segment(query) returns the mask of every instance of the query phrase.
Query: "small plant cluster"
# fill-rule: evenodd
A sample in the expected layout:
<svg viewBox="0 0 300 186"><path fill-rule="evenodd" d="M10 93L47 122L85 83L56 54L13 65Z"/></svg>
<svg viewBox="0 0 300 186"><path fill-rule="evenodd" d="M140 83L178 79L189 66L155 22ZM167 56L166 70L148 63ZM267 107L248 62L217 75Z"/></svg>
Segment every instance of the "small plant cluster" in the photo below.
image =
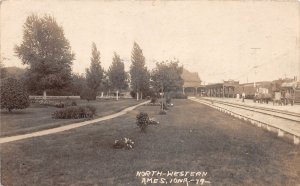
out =
<svg viewBox="0 0 300 186"><path fill-rule="evenodd" d="M161 104L159 102L153 103L150 102L144 105L149 106L161 106Z"/></svg>
<svg viewBox="0 0 300 186"><path fill-rule="evenodd" d="M135 148L134 147L134 141L129 138L125 138L127 137L123 138L122 138L118 140L115 140L113 147L117 149L121 149L125 148L123 149L129 149L127 150Z"/></svg>
<svg viewBox="0 0 300 186"><path fill-rule="evenodd" d="M146 130L147 125L148 127L149 122L149 118L148 114L144 112L140 112L136 117L137 122L136 120L136 122L139 127L140 127L141 131L141 132L145 132Z"/></svg>
<svg viewBox="0 0 300 186"><path fill-rule="evenodd" d="M65 102L60 101L46 100L41 100L38 102L40 105L47 106L51 106L59 108L64 108L68 106L77 106L77 102L75 101L69 102L71 101Z"/></svg>
<svg viewBox="0 0 300 186"><path fill-rule="evenodd" d="M155 118L149 118L149 125L155 125L159 124L159 120L158 122Z"/></svg>
<svg viewBox="0 0 300 186"><path fill-rule="evenodd" d="M159 115L166 115L167 114L165 110L160 110L159 113Z"/></svg>
<svg viewBox="0 0 300 186"><path fill-rule="evenodd" d="M87 118L91 118L95 115L96 109L95 107L91 106L76 106L72 107L68 107L64 109L56 111L52 114L52 117L56 119L74 119Z"/></svg>

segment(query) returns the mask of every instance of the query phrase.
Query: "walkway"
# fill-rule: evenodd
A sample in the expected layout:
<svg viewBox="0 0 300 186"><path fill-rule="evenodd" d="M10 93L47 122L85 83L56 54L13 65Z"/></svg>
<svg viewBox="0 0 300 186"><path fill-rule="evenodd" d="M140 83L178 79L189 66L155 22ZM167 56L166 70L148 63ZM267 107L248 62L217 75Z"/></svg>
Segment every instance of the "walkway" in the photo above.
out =
<svg viewBox="0 0 300 186"><path fill-rule="evenodd" d="M99 122L106 120L115 118L123 115L135 109L136 108L149 102L150 101L146 101L146 102L141 103L134 106L129 107L117 113L106 116L92 120L88 120L83 122L76 123L51 129L44 130L27 134L13 136L0 138L0 144L16 141L25 139L30 138L42 136L52 134L69 130L81 127Z"/></svg>

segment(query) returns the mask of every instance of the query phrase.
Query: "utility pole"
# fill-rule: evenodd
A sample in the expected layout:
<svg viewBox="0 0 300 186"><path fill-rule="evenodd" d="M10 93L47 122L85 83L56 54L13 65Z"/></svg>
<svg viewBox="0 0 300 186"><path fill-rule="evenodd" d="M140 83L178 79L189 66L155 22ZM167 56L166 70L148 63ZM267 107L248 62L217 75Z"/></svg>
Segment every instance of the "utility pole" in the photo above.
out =
<svg viewBox="0 0 300 186"><path fill-rule="evenodd" d="M298 56L298 58L299 62L298 60L299 63L298 68L299 72L298 73L298 77L296 78L298 83L299 81L300 83L300 39L298 34L298 39L296 36L296 50L294 51L298 51L299 58ZM299 31L300 29L300 23L299 25ZM299 12L299 17L300 15L300 10Z"/></svg>
<svg viewBox="0 0 300 186"><path fill-rule="evenodd" d="M257 56L256 53L257 55L257 50L260 50L262 48L252 48L250 49L254 50L255 58L256 63L257 61ZM257 65L253 67L254 69L255 76L254 81L254 87L256 87L256 83L255 80L257 71L255 70L259 67Z"/></svg>

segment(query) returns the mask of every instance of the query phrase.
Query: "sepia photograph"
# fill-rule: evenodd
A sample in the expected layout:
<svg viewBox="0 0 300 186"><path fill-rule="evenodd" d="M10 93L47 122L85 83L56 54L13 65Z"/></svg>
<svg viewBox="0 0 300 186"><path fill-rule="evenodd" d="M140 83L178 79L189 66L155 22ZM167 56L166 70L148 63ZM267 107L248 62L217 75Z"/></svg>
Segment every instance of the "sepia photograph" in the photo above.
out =
<svg viewBox="0 0 300 186"><path fill-rule="evenodd" d="M92 0L0 0L0 186L224 186L300 186L300 0Z"/></svg>

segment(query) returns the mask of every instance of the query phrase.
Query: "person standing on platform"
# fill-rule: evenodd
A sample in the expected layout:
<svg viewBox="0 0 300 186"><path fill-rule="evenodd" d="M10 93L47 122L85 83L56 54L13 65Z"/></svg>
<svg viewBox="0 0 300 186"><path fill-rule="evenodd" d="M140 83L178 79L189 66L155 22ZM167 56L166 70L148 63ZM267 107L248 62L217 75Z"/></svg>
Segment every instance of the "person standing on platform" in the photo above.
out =
<svg viewBox="0 0 300 186"><path fill-rule="evenodd" d="M245 96L245 92L243 92L242 95L242 102L244 102Z"/></svg>

